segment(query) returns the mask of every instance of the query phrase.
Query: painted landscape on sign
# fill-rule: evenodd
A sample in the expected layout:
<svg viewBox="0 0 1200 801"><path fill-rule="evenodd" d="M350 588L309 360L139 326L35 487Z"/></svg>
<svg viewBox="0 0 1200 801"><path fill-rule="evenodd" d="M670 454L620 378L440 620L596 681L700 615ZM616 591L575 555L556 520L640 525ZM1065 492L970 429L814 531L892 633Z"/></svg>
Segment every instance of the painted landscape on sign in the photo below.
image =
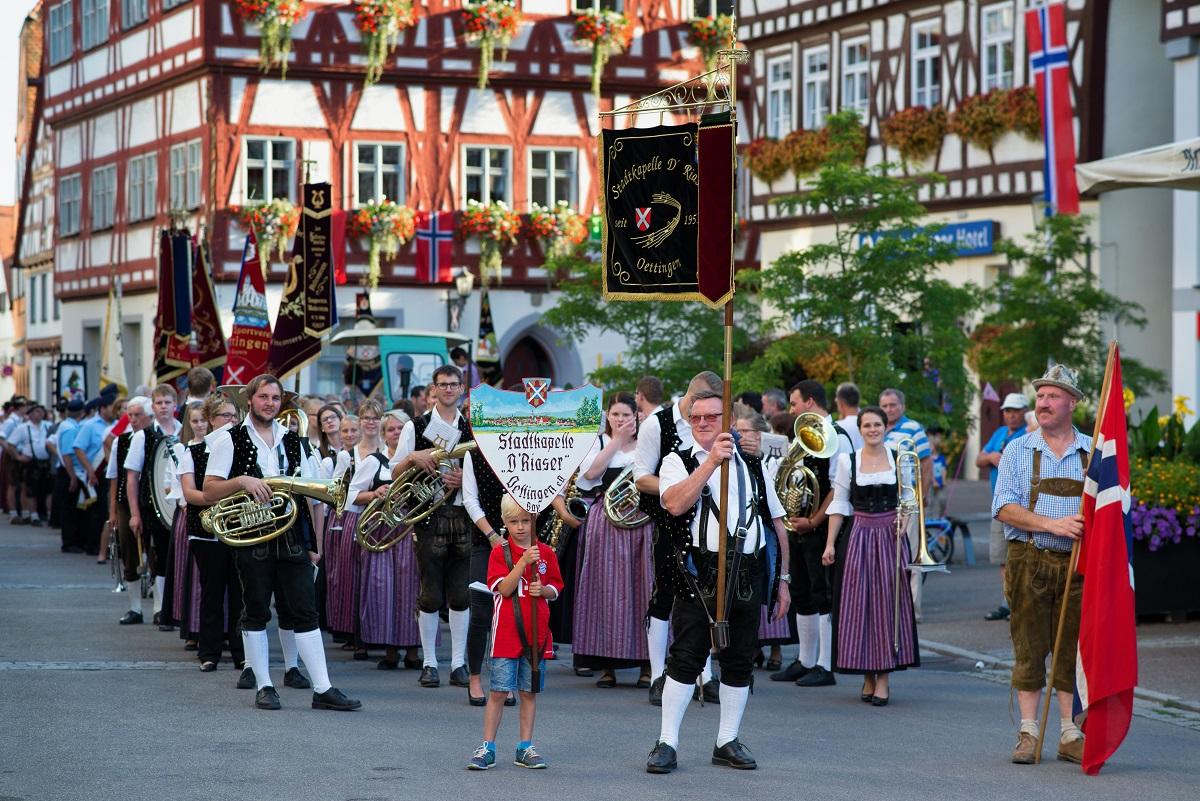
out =
<svg viewBox="0 0 1200 801"><path fill-rule="evenodd" d="M470 419L472 430L477 433L517 430L544 433L575 433L596 432L602 421L601 406L602 391L597 387L589 385L570 391L549 391L547 400L539 406L533 408L524 393L503 391L487 386L480 386L472 390L470 398Z"/></svg>

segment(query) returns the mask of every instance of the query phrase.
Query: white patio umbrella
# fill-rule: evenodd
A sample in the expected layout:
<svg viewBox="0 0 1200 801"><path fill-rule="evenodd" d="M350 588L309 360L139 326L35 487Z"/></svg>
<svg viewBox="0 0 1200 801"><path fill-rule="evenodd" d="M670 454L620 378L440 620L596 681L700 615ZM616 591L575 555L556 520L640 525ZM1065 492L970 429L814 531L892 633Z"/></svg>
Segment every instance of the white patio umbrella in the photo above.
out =
<svg viewBox="0 0 1200 801"><path fill-rule="evenodd" d="M1155 147L1077 165L1076 170L1080 192L1099 193L1122 188L1149 187L1200 190L1200 138Z"/></svg>

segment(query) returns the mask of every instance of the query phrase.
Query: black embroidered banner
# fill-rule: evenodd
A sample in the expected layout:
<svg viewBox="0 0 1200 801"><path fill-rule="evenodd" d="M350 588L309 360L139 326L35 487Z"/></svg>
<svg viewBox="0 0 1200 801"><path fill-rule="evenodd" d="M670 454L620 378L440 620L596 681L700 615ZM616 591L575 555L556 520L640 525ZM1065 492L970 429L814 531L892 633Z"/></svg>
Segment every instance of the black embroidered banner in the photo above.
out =
<svg viewBox="0 0 1200 801"><path fill-rule="evenodd" d="M699 291L697 273L697 221L698 211L697 124L636 129L606 130L601 132L603 292L606 299L631 300L706 301Z"/></svg>

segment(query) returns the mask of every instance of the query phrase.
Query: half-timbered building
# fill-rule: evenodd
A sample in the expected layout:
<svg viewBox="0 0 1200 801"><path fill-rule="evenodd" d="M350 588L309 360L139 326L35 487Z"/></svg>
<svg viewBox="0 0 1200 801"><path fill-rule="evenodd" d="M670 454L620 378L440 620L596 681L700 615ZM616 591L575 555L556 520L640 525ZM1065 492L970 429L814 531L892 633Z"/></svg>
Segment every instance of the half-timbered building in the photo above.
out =
<svg viewBox="0 0 1200 801"><path fill-rule="evenodd" d="M382 195L420 210L463 210L468 199L505 201L518 212L563 200L586 213L595 208L597 108L642 95L695 72L700 62L686 41L690 0L616 0L636 26L631 48L608 63L600 101L589 90L591 51L571 41L575 14L602 0L520 0L524 23L503 60L498 55L486 89L475 87L479 51L465 41L460 0L418 0L415 25L404 32L377 85L364 87L364 51L350 0L304 0L308 14L295 26L287 72L261 70L258 28L238 17L230 0L45 0L45 56L40 98L42 123L52 130L54 215L52 234L54 291L63 304L63 350L98 355L107 290L115 274L123 279L127 376L148 375L156 295L155 233L175 215L210 231L219 299L228 330L243 237L230 207L280 196L297 202L303 178L331 183L334 204L348 210ZM623 343L612 337L572 346L539 322L553 295L538 246L523 239L504 259L500 286L491 293L492 312L507 373L553 376L557 383L579 383L598 362L617 358ZM372 295L373 312L385 325L444 330L451 290L419 278L412 244L383 264L382 283ZM366 273L366 243L349 241L348 284L337 289L340 316L352 317L358 280ZM329 392L339 381L342 354L328 352L318 364L305 389ZM479 260L476 241L455 239L455 266L472 266ZM274 313L284 275L283 264L273 265L267 294ZM477 291L464 311L464 331L472 335L480 306Z"/></svg>

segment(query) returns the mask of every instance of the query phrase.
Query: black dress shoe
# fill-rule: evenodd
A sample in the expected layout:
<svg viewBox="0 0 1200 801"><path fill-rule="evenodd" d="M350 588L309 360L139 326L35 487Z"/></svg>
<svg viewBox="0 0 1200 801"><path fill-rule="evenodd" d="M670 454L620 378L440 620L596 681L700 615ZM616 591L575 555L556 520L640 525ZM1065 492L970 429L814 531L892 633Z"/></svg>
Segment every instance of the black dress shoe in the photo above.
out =
<svg viewBox="0 0 1200 801"><path fill-rule="evenodd" d="M984 619L988 621L996 621L1007 620L1010 618L1011 612L1007 606L1001 605L997 609L986 614Z"/></svg>
<svg viewBox="0 0 1200 801"><path fill-rule="evenodd" d="M200 672L210 672L215 671L217 667L217 663L212 661L206 661L201 663L200 668Z"/></svg>
<svg viewBox="0 0 1200 801"><path fill-rule="evenodd" d="M158 631L163 632L168 632L175 631L176 627L172 625L160 623L158 626Z"/></svg>
<svg viewBox="0 0 1200 801"><path fill-rule="evenodd" d="M663 690L665 683L665 674L653 680L649 689L649 702L652 706L661 707L662 701Z"/></svg>
<svg viewBox="0 0 1200 801"><path fill-rule="evenodd" d="M310 689L312 686L308 678L302 674L298 667L292 667L287 670L284 677L284 685L291 688L300 689Z"/></svg>
<svg viewBox="0 0 1200 801"><path fill-rule="evenodd" d="M256 685L256 680L254 670L246 665L243 669L236 683L236 689L254 689Z"/></svg>
<svg viewBox="0 0 1200 801"><path fill-rule="evenodd" d="M469 687L469 674L465 666L460 666L453 669L450 675L449 680L450 685L460 687Z"/></svg>
<svg viewBox="0 0 1200 801"><path fill-rule="evenodd" d="M783 682L794 682L809 672L811 668L805 667L799 660L795 660L783 669L770 675L769 680Z"/></svg>
<svg viewBox="0 0 1200 801"><path fill-rule="evenodd" d="M312 707L316 709L325 709L337 711L352 711L362 708L361 700L349 698L337 688L331 687L324 692L313 694Z"/></svg>
<svg viewBox="0 0 1200 801"><path fill-rule="evenodd" d="M796 686L809 687L835 686L837 682L833 673L819 665L816 666L795 682Z"/></svg>
<svg viewBox="0 0 1200 801"><path fill-rule="evenodd" d="M487 700L487 696L476 697L468 693L469 705L473 707L482 707L486 706Z"/></svg>
<svg viewBox="0 0 1200 801"><path fill-rule="evenodd" d="M273 686L267 685L257 691L255 701L256 708L266 710L277 710L281 709L281 705L279 695Z"/></svg>
<svg viewBox="0 0 1200 801"><path fill-rule="evenodd" d="M877 707L884 707L888 704L890 697L885 697L873 696L871 700L871 705Z"/></svg>
<svg viewBox="0 0 1200 801"><path fill-rule="evenodd" d="M648 757L646 765L646 772L654 774L667 774L677 768L676 749L662 742L657 742Z"/></svg>
<svg viewBox="0 0 1200 801"><path fill-rule="evenodd" d="M705 703L720 704L719 687L719 682L715 679L711 679L703 684L702 693L702 698Z"/></svg>
<svg viewBox="0 0 1200 801"><path fill-rule="evenodd" d="M402 663L406 669L414 670L418 670L422 668L423 664L422 660L418 659L411 659L405 658Z"/></svg>
<svg viewBox="0 0 1200 801"><path fill-rule="evenodd" d="M393 671L399 669L399 660L390 660L386 658L382 658L377 663L377 669L382 670Z"/></svg>
<svg viewBox="0 0 1200 801"><path fill-rule="evenodd" d="M129 610L118 621L120 625L141 624L143 623L143 616L140 612L136 612Z"/></svg>
<svg viewBox="0 0 1200 801"><path fill-rule="evenodd" d="M429 688L436 688L440 686L440 682L437 667L425 666L422 669L419 679L419 686Z"/></svg>
<svg viewBox="0 0 1200 801"><path fill-rule="evenodd" d="M504 702L504 707L515 707L517 702L515 694L510 693L506 698Z"/></svg>
<svg viewBox="0 0 1200 801"><path fill-rule="evenodd" d="M765 663L764 667L767 671L778 672L782 667L782 659L770 659Z"/></svg>
<svg viewBox="0 0 1200 801"><path fill-rule="evenodd" d="M163 621L161 612L154 612L152 619L152 623L157 626L158 625L162 625Z"/></svg>
<svg viewBox="0 0 1200 801"><path fill-rule="evenodd" d="M757 763L747 747L736 738L722 746L714 746L712 764L722 765L742 770L752 770L757 767Z"/></svg>

